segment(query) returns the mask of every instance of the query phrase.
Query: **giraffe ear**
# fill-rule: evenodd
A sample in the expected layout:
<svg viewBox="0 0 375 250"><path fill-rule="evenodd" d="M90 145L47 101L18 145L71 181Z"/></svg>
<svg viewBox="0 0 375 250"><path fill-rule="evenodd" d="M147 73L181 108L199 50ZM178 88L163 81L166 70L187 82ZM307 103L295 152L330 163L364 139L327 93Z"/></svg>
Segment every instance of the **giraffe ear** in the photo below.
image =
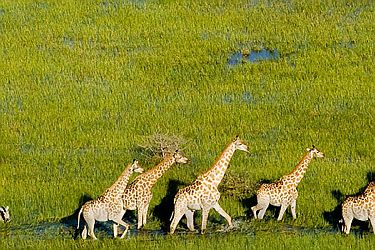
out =
<svg viewBox="0 0 375 250"><path fill-rule="evenodd" d="M133 159L133 165L136 161L136 159Z"/></svg>
<svg viewBox="0 0 375 250"><path fill-rule="evenodd" d="M311 149L310 148L306 148L306 151L311 151Z"/></svg>
<svg viewBox="0 0 375 250"><path fill-rule="evenodd" d="M315 147L316 146L312 145L312 149L315 149Z"/></svg>

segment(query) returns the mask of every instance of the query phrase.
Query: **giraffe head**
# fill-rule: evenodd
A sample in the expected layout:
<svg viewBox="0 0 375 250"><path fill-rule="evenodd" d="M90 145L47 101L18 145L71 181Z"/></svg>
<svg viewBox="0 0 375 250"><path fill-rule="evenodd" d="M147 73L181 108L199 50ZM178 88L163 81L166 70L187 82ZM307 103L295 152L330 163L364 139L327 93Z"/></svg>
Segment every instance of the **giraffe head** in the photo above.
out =
<svg viewBox="0 0 375 250"><path fill-rule="evenodd" d="M242 151L249 152L248 150L248 146L240 139L239 140L239 136L235 136L237 137L233 140L233 144L234 144L236 151L237 149Z"/></svg>
<svg viewBox="0 0 375 250"><path fill-rule="evenodd" d="M188 158L184 157L177 149L173 155L173 157L177 163L186 163L188 162Z"/></svg>
<svg viewBox="0 0 375 250"><path fill-rule="evenodd" d="M322 158L324 157L324 153L323 153L316 148L315 148L314 144L311 149L309 148L307 148L307 150L309 153L311 158L315 157L314 156L318 158Z"/></svg>
<svg viewBox="0 0 375 250"><path fill-rule="evenodd" d="M139 161L138 161L134 159L132 164L131 168L133 172L142 173L143 173L144 169L140 166Z"/></svg>

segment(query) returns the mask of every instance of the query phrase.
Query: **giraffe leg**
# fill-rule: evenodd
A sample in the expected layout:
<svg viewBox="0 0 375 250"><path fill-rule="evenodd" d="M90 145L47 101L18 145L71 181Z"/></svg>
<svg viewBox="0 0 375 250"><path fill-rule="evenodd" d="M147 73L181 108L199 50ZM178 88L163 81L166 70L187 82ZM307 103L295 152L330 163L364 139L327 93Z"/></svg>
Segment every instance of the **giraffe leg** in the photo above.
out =
<svg viewBox="0 0 375 250"><path fill-rule="evenodd" d="M181 199L177 199L175 203L174 210L173 215L172 213L173 218L170 227L170 234L173 234L179 222L185 213L188 208L185 200Z"/></svg>
<svg viewBox="0 0 375 250"><path fill-rule="evenodd" d="M204 233L206 229L208 218L209 213L209 209L203 208L202 209L202 219L201 234L205 234Z"/></svg>
<svg viewBox="0 0 375 250"><path fill-rule="evenodd" d="M179 222L184 214L182 211L178 210L175 209L174 214L174 216L170 226L170 234L173 234Z"/></svg>
<svg viewBox="0 0 375 250"><path fill-rule="evenodd" d="M258 215L258 219L263 219L264 216L267 209L269 205L268 205L264 207L259 211Z"/></svg>
<svg viewBox="0 0 375 250"><path fill-rule="evenodd" d="M187 224L188 228L190 231L194 231L194 211L192 211L188 209L187 210L185 213L185 215L187 219Z"/></svg>
<svg viewBox="0 0 375 250"><path fill-rule="evenodd" d="M94 231L95 219L88 219L90 220L86 220L88 229L88 235L92 237L95 241L97 239L94 233Z"/></svg>
<svg viewBox="0 0 375 250"><path fill-rule="evenodd" d="M125 237L126 233L127 233L129 228L129 224L128 224L125 222L120 218L116 218L111 220L116 223L125 227L125 231L123 233L120 238L121 238L121 239ZM117 232L117 229L116 230Z"/></svg>
<svg viewBox="0 0 375 250"><path fill-rule="evenodd" d="M353 218L354 217L348 217L350 218L345 217L347 218L344 218L344 232L345 234L349 234L350 232L352 222Z"/></svg>
<svg viewBox="0 0 375 250"><path fill-rule="evenodd" d="M116 223L113 224L113 229L114 237L115 239L118 235L118 224Z"/></svg>
<svg viewBox="0 0 375 250"><path fill-rule="evenodd" d="M231 217L223 210L219 204L220 203L216 203L213 207L217 212L227 220L229 227L230 228L234 227L233 226Z"/></svg>
<svg viewBox="0 0 375 250"><path fill-rule="evenodd" d="M277 220L279 221L282 220L284 214L288 206L289 205L283 204L282 203L279 215Z"/></svg>
<svg viewBox="0 0 375 250"><path fill-rule="evenodd" d="M85 223L83 230L81 234L83 240L84 238L84 241L87 237L87 226Z"/></svg>
<svg viewBox="0 0 375 250"><path fill-rule="evenodd" d="M149 205L149 203L147 203L144 208L143 211L142 226L144 226L146 224L147 220L147 216Z"/></svg>
<svg viewBox="0 0 375 250"><path fill-rule="evenodd" d="M253 213L255 219L257 219L257 212L259 209L256 204L255 206L251 207L251 209Z"/></svg>
<svg viewBox="0 0 375 250"><path fill-rule="evenodd" d="M296 200L293 200L291 204L291 211L293 219L296 219Z"/></svg>
<svg viewBox="0 0 375 250"><path fill-rule="evenodd" d="M257 205L252 207L251 209L253 212L255 218L258 219L263 219L265 213L269 205L270 201L270 200L269 196L266 196L266 197L258 195L257 198ZM258 210L260 210L258 214L257 216L257 213Z"/></svg>
<svg viewBox="0 0 375 250"><path fill-rule="evenodd" d="M137 229L140 229L142 227L143 217L144 211L143 213L144 208L143 205L144 204L138 206L138 220Z"/></svg>

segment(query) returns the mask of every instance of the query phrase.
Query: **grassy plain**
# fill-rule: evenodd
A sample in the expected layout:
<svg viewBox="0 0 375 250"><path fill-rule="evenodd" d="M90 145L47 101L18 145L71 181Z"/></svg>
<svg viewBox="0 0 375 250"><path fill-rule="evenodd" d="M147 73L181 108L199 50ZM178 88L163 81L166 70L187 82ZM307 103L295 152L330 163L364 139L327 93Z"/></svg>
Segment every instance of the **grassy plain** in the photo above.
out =
<svg viewBox="0 0 375 250"><path fill-rule="evenodd" d="M0 3L0 184L0 205L10 205L13 220L10 225L0 225L0 248L115 248L119 246L168 249L173 248L201 249L212 248L315 248L330 249L355 247L366 249L375 244L375 236L354 226L351 236L339 235L335 223L339 218L336 209L342 200L339 196L358 193L375 175L373 150L375 129L375 28L375 4L370 1L218 1L175 1L117 0L57 1L5 0ZM188 141L184 152L192 163L174 167L155 186L147 230L158 231L166 221L155 210L166 198L173 199L173 189L184 186L209 167L227 144L237 134L249 143L251 154L236 153L227 174L239 181L237 189L247 186L248 198L236 193L227 194L223 189L222 207L242 225L235 231L202 236L195 234L181 234L174 236L151 234L134 235L125 241L112 240L109 233L99 234L104 239L97 242L73 240L74 221L67 219L79 206L84 197L97 197L112 183L133 158L141 160L148 169L157 162L144 156L136 149L143 137L158 133L182 136ZM313 161L299 187L300 196L297 203L297 218L294 222L288 212L282 223L276 223L276 210L267 211L265 222L254 221L247 210L254 204L255 185L262 180L275 180L291 171L312 143L326 154L326 158ZM261 49L277 49L280 55L278 60L228 65L227 60L233 53ZM211 212L208 231L214 231L225 222L216 213ZM182 223L178 230L183 233L186 228ZM292 232L285 230L285 224L293 228Z"/></svg>

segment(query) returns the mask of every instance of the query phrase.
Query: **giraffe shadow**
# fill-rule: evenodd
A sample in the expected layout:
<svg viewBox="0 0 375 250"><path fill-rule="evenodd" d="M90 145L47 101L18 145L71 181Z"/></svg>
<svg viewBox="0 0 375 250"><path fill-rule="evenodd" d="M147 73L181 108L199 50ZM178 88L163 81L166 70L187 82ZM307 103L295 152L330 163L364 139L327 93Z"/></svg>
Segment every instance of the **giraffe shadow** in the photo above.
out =
<svg viewBox="0 0 375 250"><path fill-rule="evenodd" d="M341 205L342 203L345 199L345 195L339 190L333 190L331 193L333 197L337 200L337 204L335 208L332 210L323 212L323 217L332 227L334 229L338 231L341 231L341 225L340 220L342 217L342 212Z"/></svg>
<svg viewBox="0 0 375 250"><path fill-rule="evenodd" d="M174 197L177 192L181 187L186 185L187 184L178 180L170 180L168 183L167 193L164 198L163 197L160 203L160 204L155 206L153 211L152 214L160 221L161 225L161 230L165 231L169 231L170 219L172 214L174 210Z"/></svg>
<svg viewBox="0 0 375 250"><path fill-rule="evenodd" d="M375 173L373 170L372 172L368 172L367 174L367 178L369 183L373 181L375 181Z"/></svg>
<svg viewBox="0 0 375 250"><path fill-rule="evenodd" d="M253 213L251 209L251 207L256 205L257 203L257 198L256 194L253 194L251 197L245 198L241 200L241 203L245 210L245 214L247 218L253 217Z"/></svg>

